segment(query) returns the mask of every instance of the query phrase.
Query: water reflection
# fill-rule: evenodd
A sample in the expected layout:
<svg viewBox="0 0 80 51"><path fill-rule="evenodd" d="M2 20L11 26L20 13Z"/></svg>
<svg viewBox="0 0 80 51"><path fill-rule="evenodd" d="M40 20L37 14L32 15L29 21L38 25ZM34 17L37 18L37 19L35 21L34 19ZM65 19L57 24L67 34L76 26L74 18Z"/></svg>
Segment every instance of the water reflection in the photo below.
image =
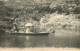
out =
<svg viewBox="0 0 80 51"><path fill-rule="evenodd" d="M39 35L35 36L27 36L29 35L25 36L21 36L17 35L18 36L12 35L8 35L10 36L2 36L0 40L0 46L3 47L41 47L48 46L48 42L49 40L48 35L42 35L44 36L41 35L37 36Z"/></svg>
<svg viewBox="0 0 80 51"><path fill-rule="evenodd" d="M43 36L27 36L26 35L26 40L25 44L28 48L28 46L35 47L39 47L39 46L43 47L48 45L48 43L49 39L47 35ZM28 37L28 40L27 38Z"/></svg>
<svg viewBox="0 0 80 51"><path fill-rule="evenodd" d="M70 38L69 36L67 37L63 37L62 34L59 38L59 36L55 36L55 34L51 34L47 35L43 35L31 36L30 35L28 36L29 35L24 36L20 35L6 35L0 36L0 47L17 47L21 48L28 47L80 47L80 39L79 41L80 36L74 36L73 38L73 34ZM60 33L59 32L59 34L60 34Z"/></svg>

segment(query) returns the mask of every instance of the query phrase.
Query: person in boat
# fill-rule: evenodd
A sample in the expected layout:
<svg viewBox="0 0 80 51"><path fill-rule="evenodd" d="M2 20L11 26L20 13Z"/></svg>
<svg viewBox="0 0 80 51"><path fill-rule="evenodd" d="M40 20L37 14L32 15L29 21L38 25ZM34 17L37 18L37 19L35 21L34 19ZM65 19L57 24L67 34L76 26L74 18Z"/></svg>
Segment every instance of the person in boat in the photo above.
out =
<svg viewBox="0 0 80 51"><path fill-rule="evenodd" d="M46 16L43 16L40 20L40 27L41 31L44 31L45 33L46 29L46 25L47 21Z"/></svg>
<svg viewBox="0 0 80 51"><path fill-rule="evenodd" d="M26 25L25 23L25 28L26 28L25 32L27 33L31 33L34 32L33 27L34 27L32 23L27 23Z"/></svg>
<svg viewBox="0 0 80 51"><path fill-rule="evenodd" d="M55 31L54 26L51 26L47 31L50 33L55 33Z"/></svg>
<svg viewBox="0 0 80 51"><path fill-rule="evenodd" d="M13 30L11 31L18 32L19 32L19 30L17 26L17 23L13 23L13 29L12 27Z"/></svg>

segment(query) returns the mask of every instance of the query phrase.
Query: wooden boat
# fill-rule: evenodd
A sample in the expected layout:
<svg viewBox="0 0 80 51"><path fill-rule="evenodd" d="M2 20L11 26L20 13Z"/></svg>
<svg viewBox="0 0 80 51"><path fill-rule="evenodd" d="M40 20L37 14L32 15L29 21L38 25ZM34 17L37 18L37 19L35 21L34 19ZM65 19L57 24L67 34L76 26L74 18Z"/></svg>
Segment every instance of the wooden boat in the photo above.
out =
<svg viewBox="0 0 80 51"><path fill-rule="evenodd" d="M14 35L47 35L50 34L46 32L42 32L34 33L35 32L29 33L17 33L19 32L16 33L14 32L9 34Z"/></svg>
<svg viewBox="0 0 80 51"><path fill-rule="evenodd" d="M26 30L24 31L22 32L24 33L20 32L13 32L9 33L12 35L48 35L50 33L46 32L41 31L43 32L38 32L36 28L35 29L32 23L29 23L25 24L25 26Z"/></svg>

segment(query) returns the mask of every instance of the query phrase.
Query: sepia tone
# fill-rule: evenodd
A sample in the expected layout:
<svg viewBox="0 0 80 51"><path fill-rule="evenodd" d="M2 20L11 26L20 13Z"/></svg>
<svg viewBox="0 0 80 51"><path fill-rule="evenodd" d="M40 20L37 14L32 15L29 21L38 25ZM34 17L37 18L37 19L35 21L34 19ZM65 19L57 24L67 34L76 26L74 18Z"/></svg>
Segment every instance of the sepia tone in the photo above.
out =
<svg viewBox="0 0 80 51"><path fill-rule="evenodd" d="M66 47L70 48L74 47L75 48L79 48L80 46L80 39L79 41L80 35L80 0L0 0L0 47L14 47L18 48L35 47L55 47L59 48L60 47L64 48Z"/></svg>

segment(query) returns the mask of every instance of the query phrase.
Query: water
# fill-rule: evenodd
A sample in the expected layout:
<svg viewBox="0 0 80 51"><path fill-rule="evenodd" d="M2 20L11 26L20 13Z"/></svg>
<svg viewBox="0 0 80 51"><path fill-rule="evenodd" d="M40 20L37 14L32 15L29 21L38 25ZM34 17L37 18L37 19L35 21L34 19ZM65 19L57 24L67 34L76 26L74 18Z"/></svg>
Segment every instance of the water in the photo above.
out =
<svg viewBox="0 0 80 51"><path fill-rule="evenodd" d="M80 39L79 32L78 33L74 32L76 33L72 32L72 33L68 31L69 32L65 31L61 30L63 31L59 30L55 31L57 32L47 35L42 35L32 36L34 35L30 36L26 35L27 36L22 35L24 36L20 35L8 35L0 36L0 47L17 47L21 48L28 47L80 47L80 42L79 37Z"/></svg>
<svg viewBox="0 0 80 51"><path fill-rule="evenodd" d="M0 46L3 47L42 47L40 46L44 47L42 46L48 46L48 38L49 40L48 35L41 35L37 36L39 35L35 36L33 35L29 36L31 35L27 36L29 35L25 36L24 35L22 36L17 35L19 36L12 35L8 35L10 36L3 36L1 37Z"/></svg>

